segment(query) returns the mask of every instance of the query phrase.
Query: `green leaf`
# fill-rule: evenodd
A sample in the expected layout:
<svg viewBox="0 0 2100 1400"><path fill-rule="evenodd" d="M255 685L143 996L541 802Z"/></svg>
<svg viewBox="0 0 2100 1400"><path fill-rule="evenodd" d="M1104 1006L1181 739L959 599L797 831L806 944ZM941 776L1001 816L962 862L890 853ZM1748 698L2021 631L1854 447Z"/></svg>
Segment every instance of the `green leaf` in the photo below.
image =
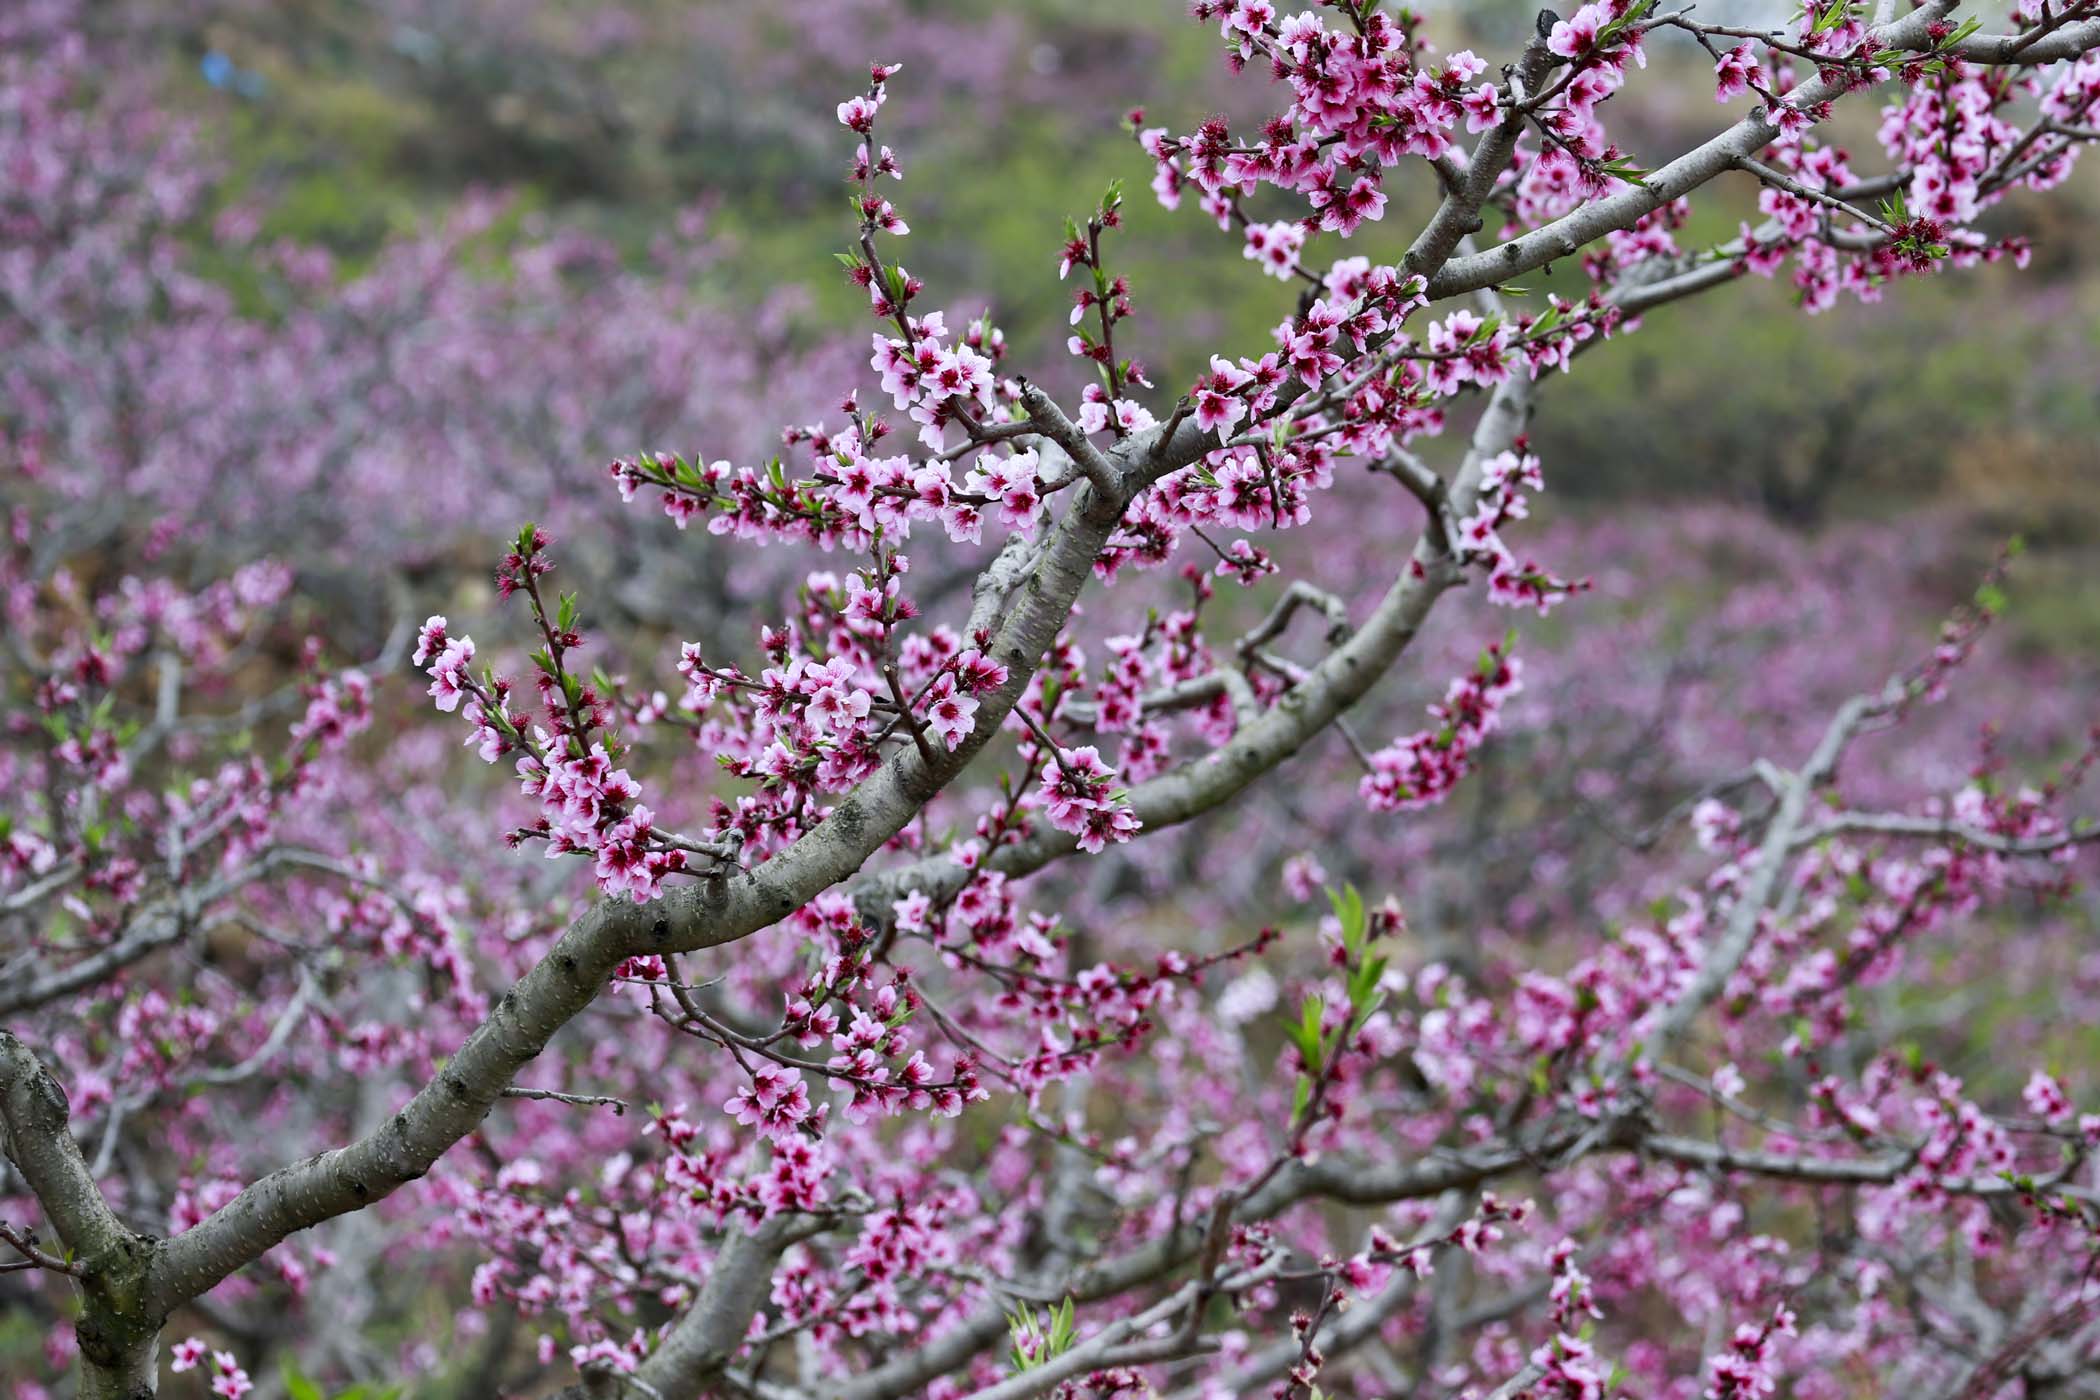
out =
<svg viewBox="0 0 2100 1400"><path fill-rule="evenodd" d="M1357 1008L1352 1024L1354 1029L1360 1029L1383 1008L1387 999L1383 992L1378 992Z"/></svg>
<svg viewBox="0 0 2100 1400"><path fill-rule="evenodd" d="M1981 28L1981 20L1975 17L1969 17L1955 31L1939 42L1939 50L1943 52L1963 42Z"/></svg>
<svg viewBox="0 0 2100 1400"><path fill-rule="evenodd" d="M299 1370L290 1358L285 1358L281 1368L281 1375L289 1400L326 1400L324 1393L318 1385Z"/></svg>
<svg viewBox="0 0 2100 1400"><path fill-rule="evenodd" d="M1016 1372L1024 1372L1042 1363L1039 1356L1031 1355L1031 1344L1040 1336L1033 1316L1024 1310L1007 1313L1011 1343L1010 1358Z"/></svg>
<svg viewBox="0 0 2100 1400"><path fill-rule="evenodd" d="M1353 1025L1360 1029L1382 1006L1385 998L1379 988L1388 960L1383 957L1362 962L1350 976L1348 987Z"/></svg>
<svg viewBox="0 0 2100 1400"><path fill-rule="evenodd" d="M1367 926L1365 907L1360 894L1352 884L1347 884L1339 893L1330 888L1325 891L1333 911L1340 925L1345 949L1353 956L1360 952Z"/></svg>
<svg viewBox="0 0 2100 1400"><path fill-rule="evenodd" d="M1047 1331L1033 1309L1025 1305L1006 1314L1012 1341L1011 1358L1016 1371L1025 1372L1041 1366L1070 1349L1076 1340L1076 1323L1072 1300L1068 1297L1050 1311Z"/></svg>
<svg viewBox="0 0 2100 1400"><path fill-rule="evenodd" d="M1811 29L1811 34L1822 34L1841 26L1853 15L1853 5L1847 0L1847 3L1833 4L1818 15Z"/></svg>
<svg viewBox="0 0 2100 1400"><path fill-rule="evenodd" d="M1322 1028L1325 1009L1324 999L1318 993L1308 993L1302 1004L1299 1020L1286 1024L1286 1037L1299 1054L1309 1072L1317 1072L1323 1060L1321 1051L1324 1038Z"/></svg>
<svg viewBox="0 0 2100 1400"><path fill-rule="evenodd" d="M1604 172L1637 187L1646 188L1647 184L1645 177L1651 172L1646 168L1638 166L1630 158L1622 157L1600 167Z"/></svg>

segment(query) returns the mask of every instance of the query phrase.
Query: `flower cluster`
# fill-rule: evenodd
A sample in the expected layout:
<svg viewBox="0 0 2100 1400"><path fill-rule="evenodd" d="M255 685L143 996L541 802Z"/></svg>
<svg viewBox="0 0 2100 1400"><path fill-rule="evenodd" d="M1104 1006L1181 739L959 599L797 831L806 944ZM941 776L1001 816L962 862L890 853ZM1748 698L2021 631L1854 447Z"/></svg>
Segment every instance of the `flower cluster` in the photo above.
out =
<svg viewBox="0 0 2100 1400"><path fill-rule="evenodd" d="M1504 704L1521 689L1522 660L1507 654L1507 641L1485 647L1474 670L1452 681L1441 701L1428 707L1434 724L1368 755L1369 771L1359 784L1360 795L1371 811L1411 811L1442 802L1478 761L1478 749L1499 727Z"/></svg>
<svg viewBox="0 0 2100 1400"><path fill-rule="evenodd" d="M210 1355L211 1394L230 1400L238 1400L256 1388L247 1373L239 1366L235 1354L224 1351L212 1351ZM192 1336L174 1344L170 1349L170 1369L178 1374L204 1366L207 1347L201 1339Z"/></svg>
<svg viewBox="0 0 2100 1400"><path fill-rule="evenodd" d="M2090 1311L2099 1120L2058 1030L2024 1016L1963 1036L1967 1006L2094 1001L2071 879L2095 835L2073 813L2100 739L2028 782L1999 754L1873 767L1845 754L1853 735L1913 722L1978 652L1996 579L1917 667L1848 705L1866 629L1846 629L1847 666L1767 663L1852 597L1894 598L1849 556L1926 554L1907 531L1740 543L1741 514L1685 507L1653 527L1655 558L1756 554L1758 573L1677 646L1675 600L1715 590L1614 567L1624 613L1542 638L1516 752L1513 636L1450 684L1422 730L1366 753L1350 725L1402 652L1434 649L1431 606L1546 608L1576 589L1526 558L1517 532L1543 479L1522 424L1535 385L1687 288L1787 269L1810 311L1938 264L2013 254L1972 227L2006 191L2059 180L2091 117L2100 70L1996 62L2083 43L2082 10L2024 8L2025 38L1976 41L1926 8L1871 27L1856 6L1812 0L1793 29L1742 36L1636 0L1600 0L1549 20L1507 68L1431 52L1414 20L1375 5L1198 0L1232 51L1288 91L1250 141L1216 120L1179 139L1132 119L1168 203L1188 189L1290 303L1267 347L1205 345L1189 391L1159 402L1130 348L1131 286L1106 261L1128 231L1114 186L1058 250L1088 384L1070 412L1005 365L997 326L945 317L897 261L889 64L837 110L853 141L851 278L882 325L858 387L771 450L725 433L719 460L647 451L612 465L622 495L660 500L711 592L638 581L621 606L719 596L620 656L586 633L534 526L506 549L495 592L531 620L515 684L460 626L471 590L416 634L418 688L451 725L391 726L385 687L254 625L288 588L285 571L253 567L214 589L84 585L18 522L0 566L10 720L0 727L0 990L10 1077L24 1052L50 1064L111 1209L166 1229L155 1259L208 1259L214 1320L302 1299L332 1258L252 1222L376 1203L440 1269L345 1270L341 1287L464 1286L448 1331L502 1370L567 1362L663 1395L720 1385L827 1392L848 1375L900 1394L1040 1389L1217 1396L1374 1385L1361 1344L1419 1359L1418 1390L1827 1399L1849 1367L1926 1394L1990 1386L1986 1332L2034 1377ZM1649 198L1603 120L1658 24L1710 45L1717 88L1761 142L1725 172L1762 185L1756 229L1701 250L1686 200ZM430 782L459 732L521 780L501 822L619 902L671 898L647 912L461 859L452 842L485 798ZM2063 750L2089 690L2030 657L1993 655L1981 671L2022 752ZM0 1200L0 1267L95 1322L97 1259L49 1251ZM1829 95L1900 81L1877 173L1818 137ZM1440 205L1406 253L1326 257L1389 222L1401 169ZM63 138L84 103L41 90L6 108L0 151ZM1422 915L1335 892L1331 918L1305 909L1328 869L1397 871ZM518 282L582 285L599 243L520 247ZM647 392L676 397L694 344L643 319ZM1289 758L1310 778L1356 755L1373 811L1446 810L1367 823L1347 783L1253 782ZM189 1337L172 1356L229 1398L256 1388L232 1355ZM0 317L9 386L48 380L50 354ZM828 553L818 567L714 566L738 541ZM1545 247L1588 294L1547 300L1519 290ZM1534 228L1576 212L1595 220L1478 251L1460 230ZM321 1147L353 1139L247 1191L290 1139ZM1553 527L1631 560L1620 520ZM53 163L21 158L38 238ZM0 303L54 303L16 259ZM695 431L675 414L637 418L630 442ZM5 427L65 422L41 389ZM358 1140L366 1100L414 1106ZM287 274L324 288L333 270L292 250ZM177 335L130 358L210 357ZM223 708L274 665L297 680ZM44 1343L52 1370L77 1363L65 1325ZM1419 451L1451 418L1472 445ZM1081 879L1048 868L1119 846ZM357 314L405 305L358 283ZM660 690L641 668L676 636ZM1233 941L1272 902L1281 924ZM553 1037L587 1006L594 1034Z"/></svg>
<svg viewBox="0 0 2100 1400"><path fill-rule="evenodd" d="M586 643L576 628L576 603L566 594L551 612L543 599L540 581L552 568L546 532L527 525L497 576L501 595L525 594L544 644L533 656L543 722L511 708L512 684L488 666L474 674L475 644L470 636L451 634L447 617L433 614L421 627L412 661L432 674L428 693L440 711L464 710L472 729L467 741L487 763L513 752L521 793L538 805L538 819L508 835L511 842L542 841L548 859L576 853L592 858L599 888L643 902L659 894L666 877L687 868L688 847L657 829L654 811L641 802L641 785L619 764L619 741L600 732L608 715L598 688L572 674L567 658Z"/></svg>
<svg viewBox="0 0 2100 1400"><path fill-rule="evenodd" d="M1140 829L1141 823L1123 800L1123 793L1114 786L1115 771L1101 762L1097 749L1091 745L1058 752L1044 768L1040 791L1043 809L1054 827L1078 836L1081 849L1098 854L1108 843L1126 841Z"/></svg>
<svg viewBox="0 0 2100 1400"><path fill-rule="evenodd" d="M1474 513L1459 523L1459 545L1469 558L1485 561L1489 574L1488 598L1501 606L1533 606L1542 616L1570 594L1581 591L1586 584L1561 580L1528 559L1521 562L1500 537L1502 529L1511 522L1524 519L1528 513L1527 494L1544 488L1539 462L1521 438L1515 447L1496 456L1483 465L1479 495Z"/></svg>
<svg viewBox="0 0 2100 1400"><path fill-rule="evenodd" d="M1460 120L1476 131L1486 114L1479 94L1466 89L1486 68L1472 53L1458 53L1439 69L1415 66L1414 20L1380 10L1368 11L1351 32L1331 27L1323 14L1307 11L1281 18L1269 0L1199 0L1191 8L1198 18L1216 18L1239 60L1260 58L1292 90L1293 100L1281 117L1266 125L1258 141L1234 141L1224 119L1212 119L1188 137L1172 137L1162 128L1145 131L1141 141L1156 163L1155 190L1170 208L1191 183L1201 192L1206 210L1223 216L1258 184L1270 184L1301 195L1313 212L1307 222L1346 235L1385 214L1384 171L1408 158L1438 159L1450 152Z"/></svg>

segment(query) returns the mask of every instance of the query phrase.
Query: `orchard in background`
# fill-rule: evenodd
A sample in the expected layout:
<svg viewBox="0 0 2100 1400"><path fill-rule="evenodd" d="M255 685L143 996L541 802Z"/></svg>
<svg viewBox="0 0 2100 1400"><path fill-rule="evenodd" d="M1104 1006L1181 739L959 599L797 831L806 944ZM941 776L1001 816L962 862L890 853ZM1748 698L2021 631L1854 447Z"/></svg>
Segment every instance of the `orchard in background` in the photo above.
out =
<svg viewBox="0 0 2100 1400"><path fill-rule="evenodd" d="M871 356L788 345L779 310L673 296L714 253L696 214L638 271L574 232L536 228L481 277L499 206L478 203L341 283L310 247L251 247L260 314L185 261L214 173L115 42L59 3L6 19L3 63L0 434L10 458L0 856L0 1296L45 1338L27 1395L327 1393L835 1396L2076 1394L2100 1377L2100 1217L2090 1076L2051 1058L2050 1020L2091 1007L2079 786L2094 757L2091 659L1993 651L2016 547L1972 577L1937 635L1890 627L1929 529L1800 544L1724 511L1530 531L1546 475L1526 428L1647 312L1750 276L1789 278L1811 315L2029 251L1992 220L2008 193L2056 187L2100 130L2100 11L2051 0L1986 25L1947 3L1814 4L1782 30L1734 28L1642 0L1551 14L1506 62L1431 51L1411 16L1381 4L1196 3L1276 111L1261 127L1130 125L1157 200L1214 222L1280 290L1271 343L1219 346L1194 384L1154 384L1133 336L1120 182L1043 244L1089 384L1062 402L1009 360L994 311L943 309L905 263L907 172L882 116L913 71L879 63L836 110L855 218L840 263L875 317ZM1606 121L1667 31L1708 54L1720 132L1661 163L1619 148ZM501 537L489 615L427 606L460 530ZM1762 220L1715 247L1685 240L1690 197L1717 180L1755 181ZM1755 553L1749 581L1684 614L1660 602L1700 555ZM1880 109L1870 159L1820 139L1843 106ZM1407 180L1439 192L1426 224L1398 229L1387 200ZM1557 261L1587 274L1580 299L1524 288ZM1372 695L1407 654L1419 697ZM1989 1037L1943 1034L1982 1010L2004 1017ZM624 579L607 599L564 588L569 576ZM213 237L249 247L238 207ZM1465 639L1419 640L1455 612Z"/></svg>

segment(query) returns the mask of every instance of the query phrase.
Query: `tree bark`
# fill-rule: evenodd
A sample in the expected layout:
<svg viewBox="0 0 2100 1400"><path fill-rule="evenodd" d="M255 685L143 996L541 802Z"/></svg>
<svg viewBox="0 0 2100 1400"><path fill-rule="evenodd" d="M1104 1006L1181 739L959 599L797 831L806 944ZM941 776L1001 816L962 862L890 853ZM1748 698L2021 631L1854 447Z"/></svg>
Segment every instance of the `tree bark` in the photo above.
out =
<svg viewBox="0 0 2100 1400"><path fill-rule="evenodd" d="M142 1336L125 1338L121 1343L109 1348L97 1347L100 1357L90 1353L85 1343L85 1335L89 1324L84 1320L80 1400L152 1400L157 1395L159 1336L158 1328Z"/></svg>

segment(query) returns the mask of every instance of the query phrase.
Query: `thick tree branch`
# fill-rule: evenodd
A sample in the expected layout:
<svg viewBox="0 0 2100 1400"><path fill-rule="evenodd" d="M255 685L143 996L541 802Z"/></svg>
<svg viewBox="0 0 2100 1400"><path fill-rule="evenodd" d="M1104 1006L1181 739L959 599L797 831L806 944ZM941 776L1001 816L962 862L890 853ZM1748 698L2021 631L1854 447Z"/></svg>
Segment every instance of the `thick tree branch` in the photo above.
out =
<svg viewBox="0 0 2100 1400"><path fill-rule="evenodd" d="M66 1092L17 1036L0 1029L0 1147L28 1185L69 1250L68 1271L77 1279L86 1304L76 1328L84 1367L80 1394L84 1400L139 1400L154 1393L157 1338L165 1312L152 1297L146 1278L155 1255L154 1244L123 1226L103 1196L72 1135Z"/></svg>
<svg viewBox="0 0 2100 1400"><path fill-rule="evenodd" d="M71 1133L68 1095L29 1048L9 1031L0 1030L0 1125L5 1131L0 1143L69 1249L89 1266L133 1240L131 1233L117 1218L102 1195Z"/></svg>
<svg viewBox="0 0 2100 1400"><path fill-rule="evenodd" d="M1797 833L1794 845L1807 846L1832 835L1849 834L1887 835L1947 842L2009 856L2040 856L2095 842L2097 833L2083 825L2046 837L2021 838L2005 836L1951 820L1882 813L1844 811L1827 814Z"/></svg>
<svg viewBox="0 0 2100 1400"><path fill-rule="evenodd" d="M1425 531L1377 608L1355 633L1326 656L1274 706L1240 727L1231 740L1207 756L1132 787L1127 801L1149 832L1180 823L1214 809L1302 749L1366 694L1409 645L1437 599L1461 579L1457 562L1438 549ZM1462 517L1474 509L1485 464L1510 446L1527 425L1534 384L1520 373L1497 387L1484 412L1450 492L1452 513ZM867 880L855 890L862 909L885 913L890 902L917 888L939 899L957 890L971 874L942 856ZM1076 836L1045 828L987 855L982 867L1014 876L1029 874L1078 850Z"/></svg>
<svg viewBox="0 0 2100 1400"><path fill-rule="evenodd" d="M1613 195L1584 204L1570 214L1480 253L1451 259L1430 279L1430 297L1442 299L1513 279L1560 258L1573 257L1592 241L1629 227L1650 212L1693 191L1771 143L1781 133L1762 107L1734 126ZM1933 2L1872 33L1873 41L1886 48L1913 51L1929 43L1928 28L1952 8L1951 0ZM1790 106L1806 108L1840 97L1849 87L1843 75L1818 76L1799 85L1786 96Z"/></svg>
<svg viewBox="0 0 2100 1400"><path fill-rule="evenodd" d="M2076 58L2100 45L2100 16L2064 25L2037 35L2035 30L2015 34L1973 35L1953 47L1953 52L1969 62L1988 65L2021 64L2039 64Z"/></svg>
<svg viewBox="0 0 2100 1400"><path fill-rule="evenodd" d="M369 1205L425 1174L438 1157L479 1125L519 1069L538 1055L561 1026L588 1005L625 956L631 921L643 912L626 902L605 901L582 914L545 958L525 974L436 1076L377 1131L345 1147L318 1154L256 1181L210 1218L169 1242L153 1265L150 1288L158 1306L165 1312L211 1288L294 1232Z"/></svg>
<svg viewBox="0 0 2100 1400"><path fill-rule="evenodd" d="M596 903L573 922L552 951L520 979L442 1071L379 1131L349 1146L311 1157L255 1182L209 1219L169 1243L153 1270L153 1296L167 1309L206 1290L296 1231L371 1204L427 1172L436 1159L479 1124L519 1070L542 1052L556 1031L589 1004L620 962L631 956L721 946L775 923L856 871L962 770L997 730L1066 620L1128 498L1083 486L1025 579L989 650L1009 671L1007 682L982 703L973 734L956 748L927 757L904 747L839 802L810 833L754 870L685 885L645 907L614 898ZM1113 449L1128 464L1142 448L1135 437Z"/></svg>
<svg viewBox="0 0 2100 1400"><path fill-rule="evenodd" d="M1097 491L1110 498L1119 497L1122 491L1119 469L1086 436L1048 395L1032 382L1024 379L1021 383L1021 402L1033 425L1067 454Z"/></svg>
<svg viewBox="0 0 2100 1400"><path fill-rule="evenodd" d="M1539 93L1542 81L1555 62L1543 32L1533 35L1509 79L1507 112L1503 120L1482 135L1462 173L1439 166L1439 173L1452 182L1436 211L1407 250L1402 263L1406 271L1431 279L1442 268L1463 239L1484 227L1481 212L1513 155L1524 128L1523 104Z"/></svg>
<svg viewBox="0 0 2100 1400"><path fill-rule="evenodd" d="M583 1400L602 1393L655 1396L676 1400L704 1393L710 1381L720 1376L750 1332L752 1318L767 1299L775 1267L786 1247L826 1229L824 1222L796 1216L775 1216L748 1231L733 1231L724 1242L697 1297L673 1323L659 1344L629 1379L612 1373L563 1389L557 1400Z"/></svg>
<svg viewBox="0 0 2100 1400"><path fill-rule="evenodd" d="M1917 1165L1909 1154L1890 1154L1869 1158L1827 1158L1731 1148L1702 1140L1658 1134L1642 1138L1640 1150L1654 1157L1714 1172L1764 1176L1813 1184L1860 1186L1892 1184ZM2021 1194L2023 1188L1996 1176L1961 1179L1935 1179L1933 1188L1964 1196L2001 1197ZM2100 1193L2056 1181L2037 1183L2036 1190L2091 1202Z"/></svg>

